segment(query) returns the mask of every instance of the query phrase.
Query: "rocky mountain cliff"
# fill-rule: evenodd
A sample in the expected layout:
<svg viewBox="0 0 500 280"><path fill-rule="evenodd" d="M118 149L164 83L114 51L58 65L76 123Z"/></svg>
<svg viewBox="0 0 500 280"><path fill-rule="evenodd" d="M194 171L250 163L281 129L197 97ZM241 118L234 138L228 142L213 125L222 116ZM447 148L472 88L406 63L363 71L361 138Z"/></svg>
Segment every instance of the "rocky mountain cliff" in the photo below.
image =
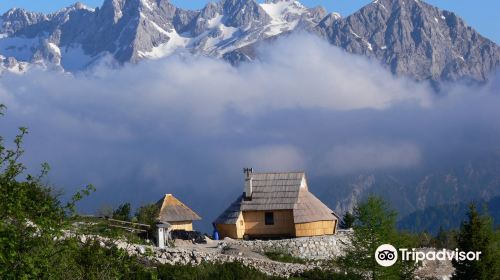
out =
<svg viewBox="0 0 500 280"><path fill-rule="evenodd" d="M388 67L393 73L411 76L418 80L447 81L484 81L493 70L500 65L500 49L496 44L482 36L452 12L441 10L419 0L376 0L352 15L342 20L333 20L327 17L318 25L317 30L322 34L333 44L341 47L350 52L375 58Z"/></svg>
<svg viewBox="0 0 500 280"><path fill-rule="evenodd" d="M106 0L101 8L90 9L81 4L77 4L53 14L47 15L32 13L19 9L13 9L2 15L0 23L0 51L5 68L23 71L30 63L73 71L82 70L104 56L110 56L119 63L166 57L175 52L186 51L196 54L218 57L229 51L302 26L315 26L327 13L321 8L309 9L294 1L276 1L259 4L252 0L223 0L217 3L210 3L200 11L189 11L177 8L167 0Z"/></svg>
<svg viewBox="0 0 500 280"><path fill-rule="evenodd" d="M445 230L460 228L461 223L469 208L469 203L461 202L463 203L448 204L444 204L428 207L422 210L418 210L406 216L402 217L398 222L398 227L402 229L414 232L421 232L425 231L436 235L441 227ZM492 218L495 226L500 226L500 196L496 196L487 201L477 199L474 201L480 212L486 211Z"/></svg>
<svg viewBox="0 0 500 280"><path fill-rule="evenodd" d="M500 154L496 154L482 157L464 162L460 161L454 164L443 164L439 167L433 167L427 166L422 168L404 172L389 172L346 175L333 178L321 178L316 182L310 184L321 184L330 186L319 190L318 195L335 211L341 214L352 211L356 204L364 199L370 194L380 194L399 212L400 219L416 211L423 211L432 207L443 205L459 204L466 205L472 201L489 201L500 195ZM439 223L434 224L439 228Z"/></svg>
<svg viewBox="0 0 500 280"><path fill-rule="evenodd" d="M226 59L234 64L255 59L255 47L261 42L300 30L314 33L349 52L370 57L378 60L395 74L406 75L417 80L483 82L500 64L500 49L496 44L480 35L452 12L443 11L420 0L376 0L344 19L337 13L327 14L323 8L307 8L297 1L289 0L268 0L261 4L253 0L222 0L216 3L209 3L202 10L192 11L177 8L167 0L106 0L101 8L91 9L79 3L49 15L33 13L20 9L11 9L0 17L0 60L1 68L16 72L22 72L35 65L45 68L74 72L86 69L105 56L118 63L130 62L135 63L143 59L154 59L168 56L178 52L189 52L194 54Z"/></svg>

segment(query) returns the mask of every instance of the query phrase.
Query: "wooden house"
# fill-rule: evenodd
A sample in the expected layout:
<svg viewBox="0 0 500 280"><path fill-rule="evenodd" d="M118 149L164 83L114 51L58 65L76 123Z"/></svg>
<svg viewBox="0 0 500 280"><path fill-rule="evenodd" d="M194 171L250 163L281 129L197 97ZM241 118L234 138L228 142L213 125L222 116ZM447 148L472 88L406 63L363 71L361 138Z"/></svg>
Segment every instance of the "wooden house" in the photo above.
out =
<svg viewBox="0 0 500 280"><path fill-rule="evenodd" d="M275 237L302 237L335 234L338 220L338 216L310 192L307 183L305 172L267 173L254 173L252 169L245 169L245 187L243 193L213 222L221 238L228 237L236 239L244 238Z"/></svg>
<svg viewBox="0 0 500 280"><path fill-rule="evenodd" d="M180 230L193 231L192 222L196 220L201 220L201 217L196 213L176 198L171 194L166 194L157 204L160 208L159 212L158 221L160 223L169 225L169 230Z"/></svg>

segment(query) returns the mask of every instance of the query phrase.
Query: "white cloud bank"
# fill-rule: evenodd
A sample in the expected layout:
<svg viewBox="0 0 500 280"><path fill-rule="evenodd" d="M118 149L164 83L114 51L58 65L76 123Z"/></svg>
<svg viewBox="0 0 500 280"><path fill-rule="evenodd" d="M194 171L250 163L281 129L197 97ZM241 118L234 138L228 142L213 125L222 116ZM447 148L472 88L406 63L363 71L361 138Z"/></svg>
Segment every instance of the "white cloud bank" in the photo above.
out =
<svg viewBox="0 0 500 280"><path fill-rule="evenodd" d="M126 66L120 69L97 68L93 73L73 75L34 71L21 75L5 75L0 78L0 102L8 106L7 116L0 120L0 134L12 136L17 125L29 126L31 132L27 139L27 161L32 166L46 160L52 165L51 181L69 190L81 184L95 183L101 194L90 200L93 207L105 200L142 202L150 201L167 192L177 193L190 203L209 197L221 207L199 206L210 217L223 208L227 199L242 190L241 167L249 166L262 170L306 169L309 173L338 174L385 170L418 168L430 161L447 160L455 156L489 152L500 143L500 100L494 83L481 89L455 88L438 98L426 85L395 77L377 64L364 58L350 55L312 36L300 35L277 41L261 49L261 61L235 68L221 61L198 57L176 57Z"/></svg>
<svg viewBox="0 0 500 280"><path fill-rule="evenodd" d="M390 144L382 143L358 143L350 145L339 145L334 147L326 159L326 163L329 172L333 172L339 174L358 172L371 172L390 168L395 169L402 168L404 169L416 167L420 164L420 160L421 154L419 149L414 143L394 143Z"/></svg>

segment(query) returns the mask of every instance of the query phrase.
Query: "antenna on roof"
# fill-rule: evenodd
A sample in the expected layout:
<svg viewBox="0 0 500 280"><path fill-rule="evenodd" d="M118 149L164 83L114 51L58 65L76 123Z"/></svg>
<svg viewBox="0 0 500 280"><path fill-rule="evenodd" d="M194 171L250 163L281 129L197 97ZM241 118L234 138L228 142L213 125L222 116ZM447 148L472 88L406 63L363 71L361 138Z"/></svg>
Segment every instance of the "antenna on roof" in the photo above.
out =
<svg viewBox="0 0 500 280"><path fill-rule="evenodd" d="M254 173L253 172L253 168L244 168L243 171L247 178L248 176L249 178L250 174Z"/></svg>

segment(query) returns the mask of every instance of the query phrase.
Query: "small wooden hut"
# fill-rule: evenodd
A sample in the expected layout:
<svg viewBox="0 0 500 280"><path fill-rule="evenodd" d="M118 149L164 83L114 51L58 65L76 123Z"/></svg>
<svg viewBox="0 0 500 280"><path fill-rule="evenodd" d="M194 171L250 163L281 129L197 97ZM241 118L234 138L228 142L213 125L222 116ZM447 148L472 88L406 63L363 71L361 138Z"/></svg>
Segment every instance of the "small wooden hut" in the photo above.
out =
<svg viewBox="0 0 500 280"><path fill-rule="evenodd" d="M176 198L171 194L167 194L156 204L160 206L158 221L165 224L169 224L169 230L180 230L193 231L192 222L196 220L201 220L201 217L196 213Z"/></svg>
<svg viewBox="0 0 500 280"><path fill-rule="evenodd" d="M214 222L221 238L228 237L238 239L246 237L254 238L265 237L299 237L335 234L338 220L338 216L309 191L305 174L304 172L269 173L253 173L253 169L245 169L245 188L243 194L236 199Z"/></svg>

